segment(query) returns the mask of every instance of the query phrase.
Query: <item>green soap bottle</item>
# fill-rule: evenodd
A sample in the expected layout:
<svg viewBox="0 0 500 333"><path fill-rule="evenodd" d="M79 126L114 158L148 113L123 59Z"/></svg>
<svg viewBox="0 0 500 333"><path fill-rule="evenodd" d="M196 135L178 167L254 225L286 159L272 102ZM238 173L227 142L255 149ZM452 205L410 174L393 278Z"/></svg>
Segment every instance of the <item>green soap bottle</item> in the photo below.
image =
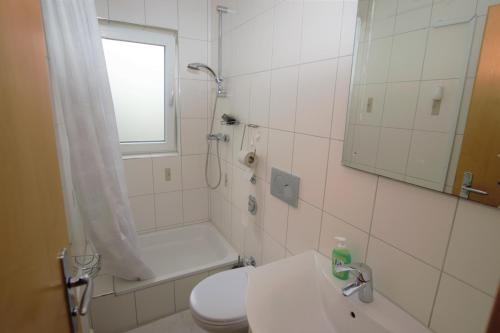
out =
<svg viewBox="0 0 500 333"><path fill-rule="evenodd" d="M349 271L341 272L336 272L335 267L337 265L342 265L351 263L351 255L349 251L346 246L346 238L342 237L334 237L337 241L337 245L333 248L332 253L332 272L334 276L342 280L347 280L349 277Z"/></svg>

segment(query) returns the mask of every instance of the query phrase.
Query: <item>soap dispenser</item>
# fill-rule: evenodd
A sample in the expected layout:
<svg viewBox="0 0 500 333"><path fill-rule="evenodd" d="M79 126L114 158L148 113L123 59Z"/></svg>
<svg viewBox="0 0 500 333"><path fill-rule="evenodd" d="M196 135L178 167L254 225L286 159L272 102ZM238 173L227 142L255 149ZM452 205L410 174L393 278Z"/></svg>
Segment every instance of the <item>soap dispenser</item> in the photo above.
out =
<svg viewBox="0 0 500 333"><path fill-rule="evenodd" d="M337 242L336 246L332 249L332 272L334 276L342 280L347 280L349 277L349 272L347 271L341 272L337 272L335 268L338 264L339 265L351 264L351 256L350 252L347 248L346 243L346 238L342 237L334 237Z"/></svg>

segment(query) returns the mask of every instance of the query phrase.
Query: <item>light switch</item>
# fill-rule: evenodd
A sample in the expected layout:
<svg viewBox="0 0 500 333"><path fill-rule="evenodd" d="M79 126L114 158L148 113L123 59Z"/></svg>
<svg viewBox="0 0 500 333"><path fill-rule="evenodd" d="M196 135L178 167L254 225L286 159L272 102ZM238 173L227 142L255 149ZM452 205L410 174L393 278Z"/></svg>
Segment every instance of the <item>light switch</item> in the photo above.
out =
<svg viewBox="0 0 500 333"><path fill-rule="evenodd" d="M165 170L165 181L171 181L171 170L172 169L168 168L163 169Z"/></svg>

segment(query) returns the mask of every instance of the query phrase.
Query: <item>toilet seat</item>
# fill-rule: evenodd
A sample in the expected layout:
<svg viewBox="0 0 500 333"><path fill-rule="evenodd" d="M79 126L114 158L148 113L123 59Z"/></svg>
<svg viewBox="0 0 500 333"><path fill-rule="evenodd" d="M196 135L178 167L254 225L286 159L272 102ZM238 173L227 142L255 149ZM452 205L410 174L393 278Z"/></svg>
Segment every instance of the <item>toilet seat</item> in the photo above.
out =
<svg viewBox="0 0 500 333"><path fill-rule="evenodd" d="M190 295L190 305L192 314L195 320L199 322L202 326L215 330L225 328L237 329L247 327L248 325L246 314L245 302L248 276L248 272L254 268L252 265L240 268L221 272L208 277L195 286Z"/></svg>

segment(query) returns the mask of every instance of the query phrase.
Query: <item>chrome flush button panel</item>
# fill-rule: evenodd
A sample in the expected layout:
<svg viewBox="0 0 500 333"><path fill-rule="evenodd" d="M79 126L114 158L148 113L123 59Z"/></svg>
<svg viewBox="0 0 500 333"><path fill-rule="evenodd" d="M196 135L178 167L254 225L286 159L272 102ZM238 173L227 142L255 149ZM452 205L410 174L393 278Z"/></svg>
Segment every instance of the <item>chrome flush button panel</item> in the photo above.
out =
<svg viewBox="0 0 500 333"><path fill-rule="evenodd" d="M285 202L294 207L298 207L298 196L299 192L300 178L296 176L278 169L272 167L271 180L271 194Z"/></svg>

